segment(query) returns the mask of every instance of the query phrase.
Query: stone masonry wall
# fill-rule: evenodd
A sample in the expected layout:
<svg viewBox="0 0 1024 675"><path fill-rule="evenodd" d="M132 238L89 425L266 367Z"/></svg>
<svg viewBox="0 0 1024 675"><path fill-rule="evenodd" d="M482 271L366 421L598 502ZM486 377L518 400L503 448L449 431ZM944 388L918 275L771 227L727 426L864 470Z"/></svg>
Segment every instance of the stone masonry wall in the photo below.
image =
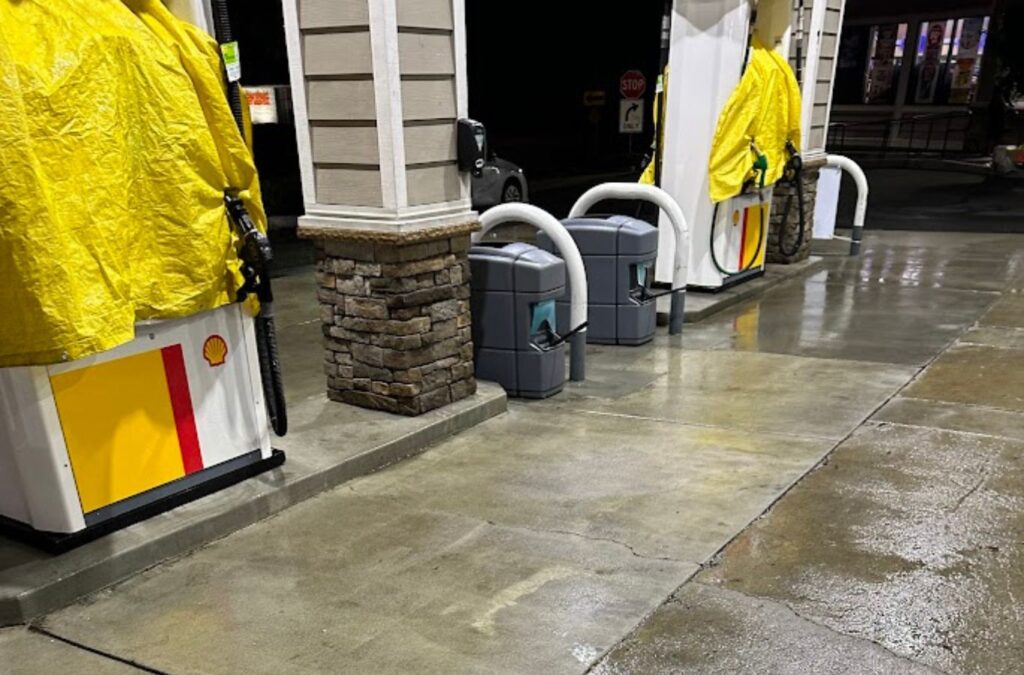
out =
<svg viewBox="0 0 1024 675"><path fill-rule="evenodd" d="M320 240L316 242L318 291L326 352L325 372L328 378L328 396L333 400L405 415L418 415L475 393L469 302L469 233L425 242L403 245L377 242Z"/></svg>
<svg viewBox="0 0 1024 675"><path fill-rule="evenodd" d="M799 230L799 210L795 187L781 182L775 185L767 248L767 262L789 264L806 259L810 254L817 184L819 169L825 162L805 162L802 174L805 215L804 239L798 250L789 255L785 255L780 246L780 235L785 246L786 253L791 252L796 243ZM793 198L786 223L782 222L788 198L792 192Z"/></svg>

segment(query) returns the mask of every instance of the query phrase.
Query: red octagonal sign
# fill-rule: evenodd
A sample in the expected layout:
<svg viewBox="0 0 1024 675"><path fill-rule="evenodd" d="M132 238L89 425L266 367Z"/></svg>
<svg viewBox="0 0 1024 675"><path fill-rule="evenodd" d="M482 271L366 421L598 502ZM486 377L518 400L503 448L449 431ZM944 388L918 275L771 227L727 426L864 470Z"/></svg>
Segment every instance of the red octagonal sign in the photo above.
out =
<svg viewBox="0 0 1024 675"><path fill-rule="evenodd" d="M643 73L638 70L630 70L623 74L620 80L620 92L623 98L630 99L637 99L642 98L646 90L647 82L646 78Z"/></svg>

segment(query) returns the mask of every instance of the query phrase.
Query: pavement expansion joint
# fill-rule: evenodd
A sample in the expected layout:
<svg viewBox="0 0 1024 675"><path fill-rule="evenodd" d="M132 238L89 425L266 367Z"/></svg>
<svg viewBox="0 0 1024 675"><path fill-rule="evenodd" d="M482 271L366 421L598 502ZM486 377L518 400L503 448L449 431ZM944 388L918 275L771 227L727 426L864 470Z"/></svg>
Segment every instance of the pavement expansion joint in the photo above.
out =
<svg viewBox="0 0 1024 675"><path fill-rule="evenodd" d="M703 423L690 420L686 421L665 417L645 416L603 411L580 409L581 414L619 418L638 421L659 423L691 428L734 431L733 427ZM810 433L802 433L798 434L764 430L756 431L760 435L785 439L802 439L835 442L834 437Z"/></svg>
<svg viewBox="0 0 1024 675"><path fill-rule="evenodd" d="M540 534L564 535L579 538L590 541L613 544L625 548L635 557L646 560L663 561L689 565L700 565L694 562L666 556L654 556L641 553L631 544L608 537L598 537L568 530L537 528L502 524L491 520L485 520L487 524L494 527L525 531Z"/></svg>
<svg viewBox="0 0 1024 675"><path fill-rule="evenodd" d="M992 411L1020 415L1024 414L1020 410L1016 409L985 404L973 403L961 401L956 401L955 406L959 408L964 408L982 411ZM920 398L912 396L900 396L901 399L917 401L933 404L940 403L948 403L943 401L937 401L933 399ZM988 436L981 432L962 431L956 430L960 433L973 433L977 435ZM887 423L908 426L918 426L899 422L885 422Z"/></svg>
<svg viewBox="0 0 1024 675"><path fill-rule="evenodd" d="M935 432L943 432L960 435L970 436L999 441L1016 440L1009 436L983 432L974 430L942 428L925 424L916 424L903 421L883 420L876 420L872 419L865 422L860 428L881 430L891 427L925 430ZM986 406L974 406L976 407L992 411L1020 414L1020 412ZM910 399L910 397L899 397L900 399L926 401L925 399Z"/></svg>
<svg viewBox="0 0 1024 675"><path fill-rule="evenodd" d="M970 347L982 347L989 350L993 350L1009 352L1020 352L1021 350L1018 346L1004 345L994 345L977 342L973 342L969 339L957 341L957 346Z"/></svg>
<svg viewBox="0 0 1024 675"><path fill-rule="evenodd" d="M38 624L32 623L27 626L29 631L66 645L74 649L80 650L94 655L138 670L142 672L157 675L170 675L169 671L160 670L88 645L53 632Z"/></svg>
<svg viewBox="0 0 1024 675"><path fill-rule="evenodd" d="M939 675L952 675L945 671L918 661L909 656L894 651L886 645L866 636L845 633L824 622L803 614L789 603L779 599L751 595L738 590L704 582L697 580L691 582L725 594L734 594L752 602L775 606L782 609L801 621L824 629L845 640L855 640L871 644L895 658L919 668L923 668Z"/></svg>
<svg viewBox="0 0 1024 675"><path fill-rule="evenodd" d="M991 476L987 471L983 471L982 475L964 494L959 497L950 510L950 514L958 512L965 502L979 490Z"/></svg>

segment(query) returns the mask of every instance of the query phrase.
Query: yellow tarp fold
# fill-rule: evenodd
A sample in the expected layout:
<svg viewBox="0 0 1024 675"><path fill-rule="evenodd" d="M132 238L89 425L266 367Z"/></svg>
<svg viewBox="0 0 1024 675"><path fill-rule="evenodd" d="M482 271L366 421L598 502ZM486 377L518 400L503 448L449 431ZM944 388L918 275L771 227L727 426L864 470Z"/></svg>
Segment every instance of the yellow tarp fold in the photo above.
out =
<svg viewBox="0 0 1024 675"><path fill-rule="evenodd" d="M716 203L738 195L748 180L759 178L753 168L757 155L756 148L767 157L768 167L765 177L765 185L772 185L781 178L789 155L785 146L789 140L799 152L800 140L801 96L798 84L790 66L782 56L762 43L755 37L752 43L750 60L738 86L730 96L720 115L715 133L708 167L710 199Z"/></svg>
<svg viewBox="0 0 1024 675"><path fill-rule="evenodd" d="M252 157L234 123L226 101L217 44L208 36L175 18L156 0L0 0L0 98L6 105L0 120L0 325L0 367L47 364L91 355L132 340L136 321L184 317L232 302L240 279L233 235L222 203L225 188L239 189L258 225L265 224Z"/></svg>

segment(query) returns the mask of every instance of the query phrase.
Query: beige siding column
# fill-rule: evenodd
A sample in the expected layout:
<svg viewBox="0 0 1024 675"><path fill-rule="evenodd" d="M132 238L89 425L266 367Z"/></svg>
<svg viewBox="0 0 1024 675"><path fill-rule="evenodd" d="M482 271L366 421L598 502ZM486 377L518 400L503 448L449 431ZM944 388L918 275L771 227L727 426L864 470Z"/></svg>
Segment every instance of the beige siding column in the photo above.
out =
<svg viewBox="0 0 1024 675"><path fill-rule="evenodd" d="M417 414L473 393L467 253L470 233L478 227L477 215L471 210L469 176L458 171L456 156L456 120L466 112L463 0L283 0L306 214L299 219L299 235L317 241L319 286L327 356L328 393L337 400L407 414Z"/></svg>
<svg viewBox="0 0 1024 675"><path fill-rule="evenodd" d="M456 44L463 44L464 25L456 25L455 14L462 15L462 0L285 0L285 15L307 214L299 223L305 229L323 227L407 232L471 219L468 177L458 173L455 154L455 121L465 110L465 59L456 53Z"/></svg>
<svg viewBox="0 0 1024 675"><path fill-rule="evenodd" d="M813 77L809 77L805 85L804 105L805 147L814 154L824 154L826 150L827 136L839 41L845 6L845 0L815 0L813 20L807 25L812 27L807 37L812 49L808 54L807 70L809 74L813 73Z"/></svg>

